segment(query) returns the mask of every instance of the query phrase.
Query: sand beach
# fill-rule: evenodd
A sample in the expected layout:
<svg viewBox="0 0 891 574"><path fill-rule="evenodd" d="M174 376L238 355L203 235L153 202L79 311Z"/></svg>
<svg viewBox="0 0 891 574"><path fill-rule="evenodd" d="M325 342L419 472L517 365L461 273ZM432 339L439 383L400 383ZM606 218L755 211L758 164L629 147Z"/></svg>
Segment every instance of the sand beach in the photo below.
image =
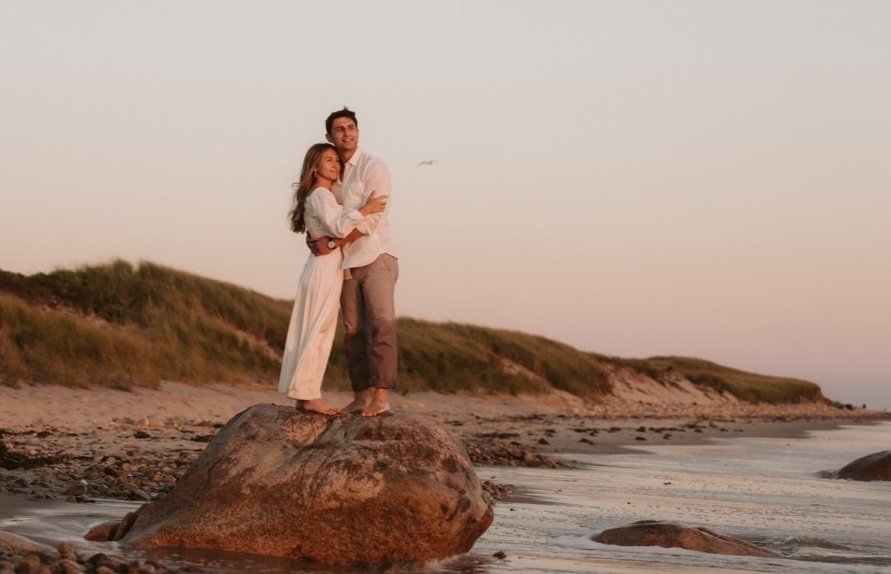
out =
<svg viewBox="0 0 891 574"><path fill-rule="evenodd" d="M241 410L258 403L291 404L271 388L254 385L192 385L170 382L149 390L78 389L45 385L0 388L0 441L0 498L7 508L0 509L0 519L34 504L58 502L68 504L115 500L143 503L165 495L220 427ZM719 439L771 437L796 439L810 432L889 419L888 413L835 408L820 404L773 406L732 403L666 403L651 404L618 399L594 405L567 394L514 396L423 393L393 396L393 411L427 419L446 428L463 442L473 462L481 468L533 468L535 472L583 467L600 456L687 445L703 445ZM511 474L485 471L479 472L485 488L501 506L523 499L526 494L512 484ZM350 394L334 392L325 395L334 404L347 404Z"/></svg>
<svg viewBox="0 0 891 574"><path fill-rule="evenodd" d="M148 501L168 491L182 471L229 418L256 403L288 404L292 402L274 390L260 385L196 385L168 382L155 387L120 390L99 388L83 389L44 385L0 388L0 432L9 460L0 471L0 491L39 500L78 497L83 479L90 483L88 495ZM833 427L843 422L883 419L890 415L883 412L846 410L819 404L755 406L741 403L685 404L647 404L617 400L595 405L564 393L518 396L422 393L392 396L393 411L412 414L444 426L463 442L474 463L515 466L571 466L574 454L610 454L641 446L695 444L715 437L752 436L796 437L809 430ZM335 406L349 403L350 393L330 392L325 395Z"/></svg>

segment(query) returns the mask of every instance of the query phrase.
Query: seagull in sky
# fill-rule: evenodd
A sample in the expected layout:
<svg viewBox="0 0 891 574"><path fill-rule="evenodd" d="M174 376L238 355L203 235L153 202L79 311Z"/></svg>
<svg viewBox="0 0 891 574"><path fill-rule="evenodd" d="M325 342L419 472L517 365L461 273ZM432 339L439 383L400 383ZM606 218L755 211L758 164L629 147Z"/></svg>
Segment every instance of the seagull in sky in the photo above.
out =
<svg viewBox="0 0 891 574"><path fill-rule="evenodd" d="M429 160L424 160L417 163L416 166L432 166L439 162L435 159L431 159Z"/></svg>

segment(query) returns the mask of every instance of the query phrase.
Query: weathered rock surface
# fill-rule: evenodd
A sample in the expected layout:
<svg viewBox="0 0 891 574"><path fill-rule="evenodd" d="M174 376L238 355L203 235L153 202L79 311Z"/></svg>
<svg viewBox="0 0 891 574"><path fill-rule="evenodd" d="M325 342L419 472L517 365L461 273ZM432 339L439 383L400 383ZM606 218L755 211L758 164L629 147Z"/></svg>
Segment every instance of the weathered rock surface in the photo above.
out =
<svg viewBox="0 0 891 574"><path fill-rule="evenodd" d="M891 450L887 451L882 451L862 457L850 463L839 470L837 474L838 478L862 481L891 481Z"/></svg>
<svg viewBox="0 0 891 574"><path fill-rule="evenodd" d="M55 550L51 547L34 541L28 538L6 531L0 531L0 552L21 553L34 553L49 556L55 554Z"/></svg>
<svg viewBox="0 0 891 574"><path fill-rule="evenodd" d="M381 564L424 561L466 552L493 521L492 502L484 495L464 447L443 429L405 414L372 418L349 416L331 418L299 412L289 407L267 404L249 407L227 423L187 471L170 494L129 514L114 531L114 539L140 547L184 547L217 549L309 559L328 564Z"/></svg>
<svg viewBox="0 0 891 574"><path fill-rule="evenodd" d="M594 541L605 544L628 546L659 546L669 548L675 547L709 553L746 556L775 557L780 556L771 551L738 539L700 527L687 527L673 523L647 520L635 522L626 526L606 530L592 537Z"/></svg>

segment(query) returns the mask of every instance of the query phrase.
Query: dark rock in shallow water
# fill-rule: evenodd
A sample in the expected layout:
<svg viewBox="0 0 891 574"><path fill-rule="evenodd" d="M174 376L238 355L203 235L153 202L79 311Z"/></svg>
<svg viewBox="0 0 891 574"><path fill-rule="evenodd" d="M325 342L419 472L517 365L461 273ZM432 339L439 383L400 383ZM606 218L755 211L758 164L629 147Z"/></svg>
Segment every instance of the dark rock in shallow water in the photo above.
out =
<svg viewBox="0 0 891 574"><path fill-rule="evenodd" d="M657 546L669 548L675 547L709 553L746 556L775 557L780 556L772 551L754 545L747 542L700 527L687 527L672 523L657 521L638 521L626 526L606 530L592 537L595 542L606 544L628 546Z"/></svg>
<svg viewBox="0 0 891 574"><path fill-rule="evenodd" d="M874 453L853 461L837 472L838 478L862 481L891 481L891 450Z"/></svg>
<svg viewBox="0 0 891 574"><path fill-rule="evenodd" d="M94 526L93 526L84 538L91 541L106 541L113 540L116 532L120 525L120 521L107 521Z"/></svg>
<svg viewBox="0 0 891 574"><path fill-rule="evenodd" d="M170 494L129 514L116 529L115 539L139 547L183 547L216 549L309 559L328 564L381 564L428 561L466 552L493 521L492 502L484 494L468 457L460 443L444 430L404 414L387 417L344 416L333 418L299 412L292 408L267 404L252 407L233 417L186 472Z"/></svg>

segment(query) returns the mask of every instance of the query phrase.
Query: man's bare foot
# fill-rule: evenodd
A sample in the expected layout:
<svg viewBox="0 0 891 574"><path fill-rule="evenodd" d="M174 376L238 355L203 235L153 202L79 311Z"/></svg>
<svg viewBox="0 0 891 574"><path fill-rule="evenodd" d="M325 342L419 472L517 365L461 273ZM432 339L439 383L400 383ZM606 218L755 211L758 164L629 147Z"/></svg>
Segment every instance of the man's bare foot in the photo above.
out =
<svg viewBox="0 0 891 574"><path fill-rule="evenodd" d="M340 409L327 404L321 399L305 400L297 400L296 404L296 408L302 411L321 414L327 416L333 416L340 413Z"/></svg>
<svg viewBox="0 0 891 574"><path fill-rule="evenodd" d="M388 398L388 390L386 389L376 388L371 400L363 411L363 416L370 417L392 414Z"/></svg>
<svg viewBox="0 0 891 574"><path fill-rule="evenodd" d="M363 413L370 403L372 399L372 389L363 389L354 393L354 399L347 405L341 411L350 414L358 414Z"/></svg>

